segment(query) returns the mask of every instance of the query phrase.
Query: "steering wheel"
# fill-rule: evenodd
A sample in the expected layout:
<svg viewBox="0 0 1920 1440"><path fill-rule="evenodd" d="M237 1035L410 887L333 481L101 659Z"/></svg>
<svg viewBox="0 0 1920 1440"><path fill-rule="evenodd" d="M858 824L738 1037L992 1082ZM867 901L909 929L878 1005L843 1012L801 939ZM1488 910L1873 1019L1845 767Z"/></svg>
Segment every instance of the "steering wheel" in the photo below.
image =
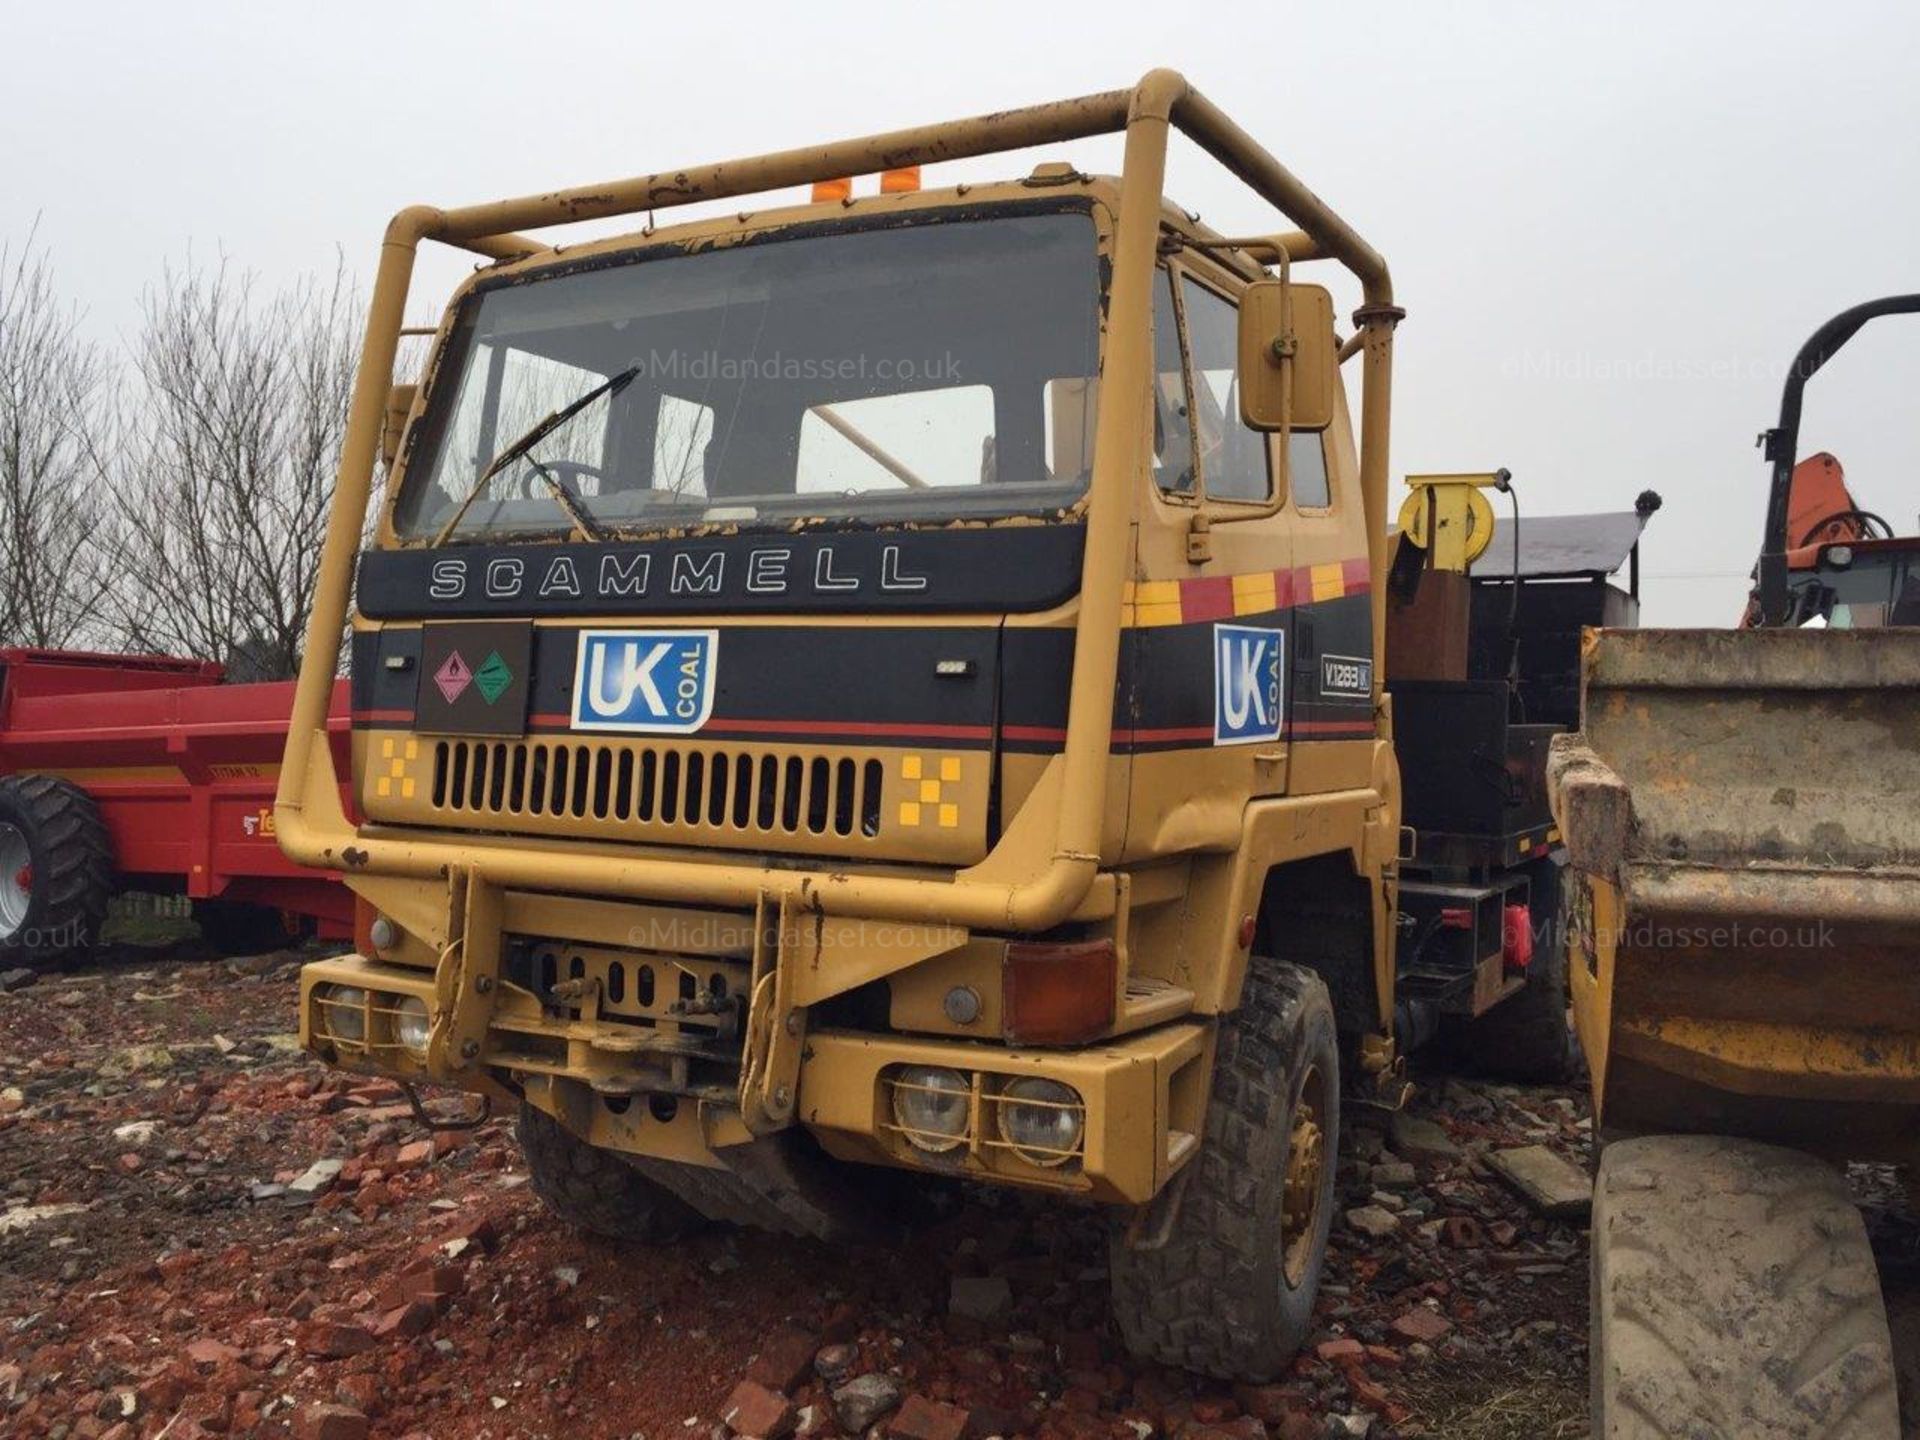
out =
<svg viewBox="0 0 1920 1440"><path fill-rule="evenodd" d="M1848 521L1857 523L1863 533L1861 538L1873 539L1875 526L1880 531L1879 538L1893 538L1894 531L1890 524L1876 513L1862 509L1846 509L1824 517L1809 530L1799 543L1799 548L1814 544L1823 537L1836 538L1831 532Z"/></svg>
<svg viewBox="0 0 1920 1440"><path fill-rule="evenodd" d="M575 497L599 494L607 478L604 468L591 463L567 459L540 460L537 467L529 456L523 475L524 498L530 499L546 493L546 486L538 472L538 468L545 468ZM590 490L580 482L589 478L595 482Z"/></svg>

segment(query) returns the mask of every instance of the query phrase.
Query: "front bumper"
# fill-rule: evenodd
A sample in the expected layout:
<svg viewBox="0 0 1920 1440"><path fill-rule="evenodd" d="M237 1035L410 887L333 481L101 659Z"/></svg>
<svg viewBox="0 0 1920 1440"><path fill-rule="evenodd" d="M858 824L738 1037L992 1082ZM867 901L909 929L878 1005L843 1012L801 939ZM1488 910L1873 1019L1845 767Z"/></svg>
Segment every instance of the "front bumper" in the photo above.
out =
<svg viewBox="0 0 1920 1440"><path fill-rule="evenodd" d="M1196 1151L1204 1111L1211 1026L1185 1019L1121 1038L1069 1049L1014 1049L994 1043L824 1029L808 1031L801 1046L791 1116L836 1159L953 1174L1127 1204L1147 1203ZM664 1160L725 1167L727 1149L753 1140L737 1095L718 1084L685 1087L678 1093L636 1091L633 1076L634 1025L615 1020L576 1018L513 1005L484 1027L468 1064L449 1066L442 1047L413 1050L401 1043L393 1021L402 997L419 997L431 1010L436 1040L450 1027L433 972L348 955L305 965L301 976L300 1035L303 1046L330 1063L354 1070L526 1098L599 1146ZM1076 1153L1035 1162L1004 1142L995 1119L997 1096L1007 1080L1040 1076L1072 1087L1085 1106ZM970 1083L969 1121L959 1144L935 1154L914 1146L895 1119L892 1075L909 1064L958 1070ZM363 996L345 1016L337 994L343 989ZM747 1032L781 1017L754 1015Z"/></svg>

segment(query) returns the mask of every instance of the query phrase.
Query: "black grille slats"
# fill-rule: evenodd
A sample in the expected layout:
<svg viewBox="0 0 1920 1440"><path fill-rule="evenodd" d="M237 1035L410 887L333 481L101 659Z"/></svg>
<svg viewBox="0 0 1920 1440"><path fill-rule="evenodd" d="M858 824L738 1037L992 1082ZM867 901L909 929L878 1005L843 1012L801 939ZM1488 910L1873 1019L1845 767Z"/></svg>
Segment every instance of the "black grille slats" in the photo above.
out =
<svg viewBox="0 0 1920 1440"><path fill-rule="evenodd" d="M880 761L773 753L728 747L613 746L564 740L493 741L448 739L435 742L430 796L435 809L473 816L532 816L717 831L873 838L880 830L884 768Z"/></svg>

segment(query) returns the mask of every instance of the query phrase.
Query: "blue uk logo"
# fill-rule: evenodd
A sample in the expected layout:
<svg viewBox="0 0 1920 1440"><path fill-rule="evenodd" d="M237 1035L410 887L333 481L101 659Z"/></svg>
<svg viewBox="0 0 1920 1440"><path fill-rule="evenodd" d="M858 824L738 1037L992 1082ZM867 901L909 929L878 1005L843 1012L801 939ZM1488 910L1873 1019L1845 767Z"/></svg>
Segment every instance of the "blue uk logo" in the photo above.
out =
<svg viewBox="0 0 1920 1440"><path fill-rule="evenodd" d="M651 733L689 733L699 730L712 715L718 636L715 630L585 630L579 636L570 725L572 729Z"/></svg>
<svg viewBox="0 0 1920 1440"><path fill-rule="evenodd" d="M1278 740L1283 724L1284 630L1224 624L1213 625L1214 670L1214 744L1219 745Z"/></svg>

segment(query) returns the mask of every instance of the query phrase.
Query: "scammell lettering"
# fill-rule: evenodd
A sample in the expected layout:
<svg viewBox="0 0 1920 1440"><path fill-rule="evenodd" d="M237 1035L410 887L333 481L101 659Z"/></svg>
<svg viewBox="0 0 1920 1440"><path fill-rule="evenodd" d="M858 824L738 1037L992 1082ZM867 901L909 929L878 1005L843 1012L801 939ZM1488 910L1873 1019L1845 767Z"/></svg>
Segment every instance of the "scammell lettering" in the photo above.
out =
<svg viewBox="0 0 1920 1440"><path fill-rule="evenodd" d="M674 552L664 570L667 594L723 596L738 590L758 595L859 593L870 589L881 592L916 592L928 589L929 577L906 569L897 545L882 546L878 567L864 572L829 544L817 549L812 567L796 576L791 548L773 546L731 555L719 550ZM487 600L508 601L529 597L616 598L647 599L654 579L653 557L643 552L605 553L589 585L572 556L558 555L542 564L515 557L494 557L480 566L480 582ZM435 601L457 601L467 596L472 567L464 556L436 558L429 571L428 596Z"/></svg>

